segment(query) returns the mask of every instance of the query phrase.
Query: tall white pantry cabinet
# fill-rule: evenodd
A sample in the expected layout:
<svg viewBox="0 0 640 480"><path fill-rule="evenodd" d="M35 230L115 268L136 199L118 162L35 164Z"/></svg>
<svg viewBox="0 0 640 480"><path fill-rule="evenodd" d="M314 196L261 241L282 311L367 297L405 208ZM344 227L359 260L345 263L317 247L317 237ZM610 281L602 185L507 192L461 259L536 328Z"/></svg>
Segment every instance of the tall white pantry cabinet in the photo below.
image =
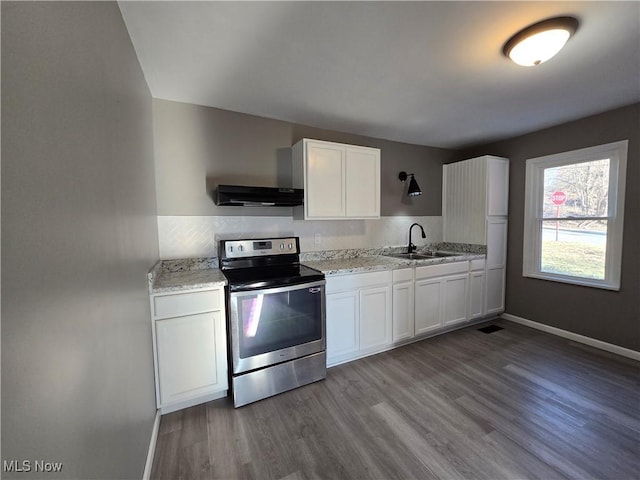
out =
<svg viewBox="0 0 640 480"><path fill-rule="evenodd" d="M499 314L504 310L508 215L508 199L509 159L487 155L442 166L443 168L443 242L486 245L487 253L485 271L483 315Z"/></svg>

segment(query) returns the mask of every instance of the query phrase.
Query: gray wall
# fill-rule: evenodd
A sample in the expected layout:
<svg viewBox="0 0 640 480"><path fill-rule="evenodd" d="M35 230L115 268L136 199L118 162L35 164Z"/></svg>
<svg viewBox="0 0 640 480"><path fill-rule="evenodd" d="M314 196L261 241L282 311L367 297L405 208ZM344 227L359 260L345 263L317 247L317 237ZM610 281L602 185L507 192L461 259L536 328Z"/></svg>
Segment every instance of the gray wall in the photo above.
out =
<svg viewBox="0 0 640 480"><path fill-rule="evenodd" d="M163 100L154 99L154 120L158 214L165 216L202 215L291 215L291 208L260 208L218 207L214 204L210 193L218 183L264 186L291 186L291 157L290 146L303 138L309 138L381 148L381 215L386 216L404 215L427 216L441 216L441 194L442 164L453 160L455 151L383 140L327 130L213 108ZM423 196L411 198L403 196L398 174L401 170L416 174L416 178L423 192Z"/></svg>
<svg viewBox="0 0 640 480"><path fill-rule="evenodd" d="M153 365L148 294L145 274L158 257L154 177L151 98L116 2L60 3L2 2L2 427L2 460L64 462L61 474L25 473L4 473L4 478L141 478L155 415Z"/></svg>
<svg viewBox="0 0 640 480"><path fill-rule="evenodd" d="M640 350L640 103L505 141L481 146L464 152L460 159L485 154L493 154L510 158L510 181L506 311L514 315L631 349ZM522 277L524 211L525 159L617 141L629 139L624 225L621 289L617 292Z"/></svg>

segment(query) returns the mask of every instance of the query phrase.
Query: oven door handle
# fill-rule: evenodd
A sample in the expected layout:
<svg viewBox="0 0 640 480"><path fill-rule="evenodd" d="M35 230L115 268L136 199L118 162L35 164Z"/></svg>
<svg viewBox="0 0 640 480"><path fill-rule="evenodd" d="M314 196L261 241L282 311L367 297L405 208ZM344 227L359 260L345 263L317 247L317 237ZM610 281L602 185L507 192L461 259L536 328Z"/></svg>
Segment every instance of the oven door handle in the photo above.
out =
<svg viewBox="0 0 640 480"><path fill-rule="evenodd" d="M323 290L320 288L315 287L317 288L309 288L308 292L313 294L317 293L319 293Z"/></svg>

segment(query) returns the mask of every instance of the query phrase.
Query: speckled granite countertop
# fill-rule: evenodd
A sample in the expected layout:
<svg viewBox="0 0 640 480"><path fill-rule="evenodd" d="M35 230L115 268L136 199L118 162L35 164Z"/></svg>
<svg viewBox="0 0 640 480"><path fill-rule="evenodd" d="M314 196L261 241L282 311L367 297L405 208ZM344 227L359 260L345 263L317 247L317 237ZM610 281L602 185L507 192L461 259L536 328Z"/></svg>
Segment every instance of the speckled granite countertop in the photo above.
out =
<svg viewBox="0 0 640 480"><path fill-rule="evenodd" d="M201 262L199 265L194 265L194 259L189 259L179 263L176 261L159 261L151 270L148 275L150 294L156 294L196 289L221 287L227 285L227 280L220 269L214 267L212 263ZM182 265L182 268L175 268L175 265Z"/></svg>
<svg viewBox="0 0 640 480"><path fill-rule="evenodd" d="M322 272L326 275L337 275L368 272L384 270L390 270L407 266L411 266L411 261L407 261L379 255L368 256L349 258L335 258L331 259L306 261L302 262L306 266L313 268Z"/></svg>
<svg viewBox="0 0 640 480"><path fill-rule="evenodd" d="M152 293L156 294L176 291L196 289L221 287L227 285L227 280L223 275L221 270L212 268L213 269L177 272L163 272L153 284L152 289Z"/></svg>
<svg viewBox="0 0 640 480"><path fill-rule="evenodd" d="M363 273L384 270L389 270L439 264L473 260L486 258L484 254L468 253L461 253L454 256L415 260L402 259L378 255L349 258L336 258L324 260L303 261L305 265L323 272L327 276L340 275L358 273Z"/></svg>
<svg viewBox="0 0 640 480"><path fill-rule="evenodd" d="M446 251L457 254L453 256L416 260L403 259L386 256L386 254L406 251L406 247L386 247L375 249L356 249L301 253L301 263L322 272L327 276L380 271L472 260L485 258L485 246L480 246L442 243L429 246L431 250ZM218 266L217 257L158 261L148 273L150 294L155 294L195 289L214 288L227 285L227 280Z"/></svg>

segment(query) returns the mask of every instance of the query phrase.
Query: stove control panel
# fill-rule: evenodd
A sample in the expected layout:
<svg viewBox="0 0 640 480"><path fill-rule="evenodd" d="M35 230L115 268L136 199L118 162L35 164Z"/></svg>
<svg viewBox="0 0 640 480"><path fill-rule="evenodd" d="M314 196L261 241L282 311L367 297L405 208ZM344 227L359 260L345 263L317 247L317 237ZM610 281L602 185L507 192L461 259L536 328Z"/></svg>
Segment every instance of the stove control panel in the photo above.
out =
<svg viewBox="0 0 640 480"><path fill-rule="evenodd" d="M255 239L239 240L225 240L221 241L221 246L224 251L224 258L230 258L255 257L270 255L291 254L299 254L299 242L297 237L283 237L281 238Z"/></svg>

